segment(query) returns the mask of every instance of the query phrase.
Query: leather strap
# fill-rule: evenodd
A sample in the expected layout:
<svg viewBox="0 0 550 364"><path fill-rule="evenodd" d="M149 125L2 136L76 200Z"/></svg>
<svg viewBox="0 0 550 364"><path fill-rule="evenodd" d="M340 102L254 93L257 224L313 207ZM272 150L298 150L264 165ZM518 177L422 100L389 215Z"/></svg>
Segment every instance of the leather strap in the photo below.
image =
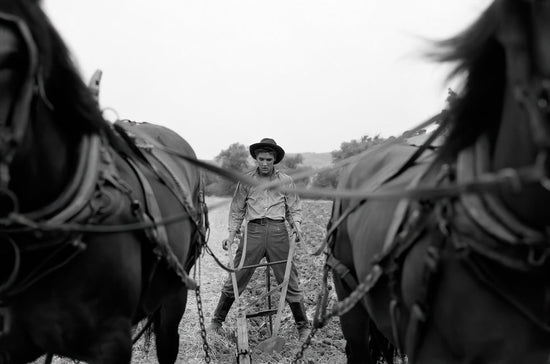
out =
<svg viewBox="0 0 550 364"><path fill-rule="evenodd" d="M186 272L170 246L167 232L165 226L161 224L156 224L150 229L145 230L149 238L156 243L154 251L157 256L165 259L169 267L174 270L188 289L196 289L197 284ZM144 191L145 201L147 205L146 211L142 211L142 218L155 222L162 219L161 211L154 194L154 192L149 182L145 176L140 170L135 161L126 159L136 174Z"/></svg>
<svg viewBox="0 0 550 364"><path fill-rule="evenodd" d="M104 147L100 136L95 134L88 137L83 137L76 155L80 155L75 175L65 190L57 199L47 206L39 210L25 214L25 217L31 220L42 220L46 219L50 222L55 223L63 223L70 220L84 209L93 194L97 183L100 169L107 168L108 160L107 162L100 157L101 153L100 150Z"/></svg>
<svg viewBox="0 0 550 364"><path fill-rule="evenodd" d="M344 281L350 290L354 291L358 287L358 282L355 278L351 273L350 269L346 266L332 254L329 254L327 258L326 265L332 269L336 273L338 277ZM366 298L367 297L363 296L360 302L367 311L367 303Z"/></svg>
<svg viewBox="0 0 550 364"><path fill-rule="evenodd" d="M129 158L127 161L132 168L138 179L143 190L146 204L146 209L142 212L147 215L147 219L156 222L163 216L151 186L145 175L141 171L136 162ZM168 245L169 243L167 231L164 225L155 224L151 229L147 229L146 232L151 239L158 242L161 245ZM159 256L158 246L154 250Z"/></svg>

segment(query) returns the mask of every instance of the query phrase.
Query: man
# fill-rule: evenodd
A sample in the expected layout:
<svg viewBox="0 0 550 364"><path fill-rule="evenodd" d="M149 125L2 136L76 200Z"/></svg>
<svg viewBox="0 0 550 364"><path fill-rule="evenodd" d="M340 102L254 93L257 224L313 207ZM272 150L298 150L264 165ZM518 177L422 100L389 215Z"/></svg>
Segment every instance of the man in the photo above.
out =
<svg viewBox="0 0 550 364"><path fill-rule="evenodd" d="M297 195L270 190L259 191L254 187L238 183L230 207L228 237L223 243L224 247L235 238L244 219L247 219L247 245L244 266L255 265L265 256L269 262L287 260L289 249L289 236L285 223L285 219L297 231L297 236L301 236L301 201ZM273 139L265 138L258 143L252 144L249 148L250 153L257 163L257 168L247 173L248 176L261 182L280 181L285 186L295 187L291 177L275 169L274 165L278 163L283 159L285 152ZM309 335L310 327L302 300L297 271L293 263L290 275L286 299L289 305L296 323L300 340L303 341ZM219 332L231 306L235 298L230 276L224 284L220 298L208 330ZM236 272L236 277L239 295L243 292L254 272L254 269L243 269ZM285 264L278 264L270 266L279 284L284 280ZM243 243L242 238L235 257L235 267L239 264L242 255Z"/></svg>

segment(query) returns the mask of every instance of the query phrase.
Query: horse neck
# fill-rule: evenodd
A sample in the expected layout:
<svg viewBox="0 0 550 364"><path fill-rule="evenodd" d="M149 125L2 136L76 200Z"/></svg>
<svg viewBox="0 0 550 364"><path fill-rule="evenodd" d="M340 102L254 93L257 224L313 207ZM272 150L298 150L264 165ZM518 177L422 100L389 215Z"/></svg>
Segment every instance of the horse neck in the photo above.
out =
<svg viewBox="0 0 550 364"><path fill-rule="evenodd" d="M492 170L499 170L506 168L517 168L533 166L537 155L537 150L525 111L513 97L512 91L509 87L506 92L501 124L495 140L492 158ZM534 227L543 228L550 224L550 193L539 184L522 185L521 190L516 193L508 189L502 189L498 191L499 198L520 220Z"/></svg>
<svg viewBox="0 0 550 364"><path fill-rule="evenodd" d="M76 157L76 146L79 142L80 136L70 135L59 126L48 112L46 117L42 116L38 119L31 122L21 146L18 150L11 168L12 177L11 182L12 189L16 195L22 212L33 211L45 206L55 200L61 193L70 180Z"/></svg>

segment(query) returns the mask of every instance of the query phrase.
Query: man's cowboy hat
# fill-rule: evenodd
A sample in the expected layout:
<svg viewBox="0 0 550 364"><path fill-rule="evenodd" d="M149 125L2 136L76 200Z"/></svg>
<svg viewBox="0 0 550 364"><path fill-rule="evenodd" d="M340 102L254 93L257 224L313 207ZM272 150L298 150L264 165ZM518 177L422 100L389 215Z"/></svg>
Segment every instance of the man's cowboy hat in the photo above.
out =
<svg viewBox="0 0 550 364"><path fill-rule="evenodd" d="M252 157L256 160L256 151L259 149L264 149L271 150L275 152L275 159L274 164L278 163L284 158L285 152L273 139L269 138L264 138L258 143L256 143L249 146L249 150Z"/></svg>

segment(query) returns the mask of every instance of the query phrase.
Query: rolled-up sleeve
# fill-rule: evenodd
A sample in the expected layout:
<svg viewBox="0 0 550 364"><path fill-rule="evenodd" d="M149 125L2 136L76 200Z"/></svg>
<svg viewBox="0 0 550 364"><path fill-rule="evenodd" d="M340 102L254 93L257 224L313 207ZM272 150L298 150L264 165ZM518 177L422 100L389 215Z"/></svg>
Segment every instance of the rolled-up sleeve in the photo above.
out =
<svg viewBox="0 0 550 364"><path fill-rule="evenodd" d="M247 194L246 187L239 183L238 182L230 207L230 211L229 215L228 228L229 232L237 232L240 228L245 216L246 212L246 202Z"/></svg>
<svg viewBox="0 0 550 364"><path fill-rule="evenodd" d="M285 192L285 198L287 206L286 211L286 219L289 221L301 223L302 221L302 204L299 196L295 193ZM289 179L287 186L292 189L295 189L295 185L291 177L288 177Z"/></svg>

